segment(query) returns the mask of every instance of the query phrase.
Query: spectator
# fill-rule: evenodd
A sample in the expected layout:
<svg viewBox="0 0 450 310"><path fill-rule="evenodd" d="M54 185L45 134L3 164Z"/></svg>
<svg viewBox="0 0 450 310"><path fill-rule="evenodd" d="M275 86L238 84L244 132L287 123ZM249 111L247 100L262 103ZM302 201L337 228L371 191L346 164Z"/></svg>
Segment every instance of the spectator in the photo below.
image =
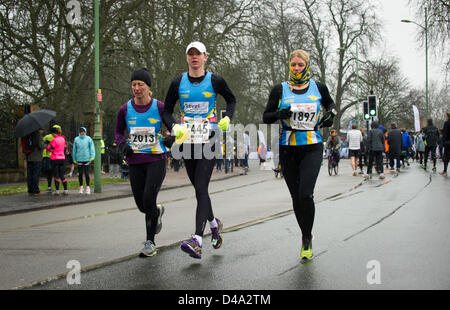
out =
<svg viewBox="0 0 450 310"><path fill-rule="evenodd" d="M122 162L122 154L119 149L117 143L114 141L108 153L109 157L109 174L110 178L118 178L119 169L120 165Z"/></svg>
<svg viewBox="0 0 450 310"><path fill-rule="evenodd" d="M358 165L358 160L360 151L360 147L363 140L362 136L361 131L357 130L357 125L358 124L354 123L352 124L352 128L347 134L347 139L349 147L349 156L351 160L351 164L353 172L353 176L357 176L357 172L356 172Z"/></svg>
<svg viewBox="0 0 450 310"><path fill-rule="evenodd" d="M30 138L29 140L31 145L29 145L31 152L26 154L27 168L27 178L28 194L31 196L36 196L40 195L39 183L39 179L42 165L44 144L42 136L43 131L44 130L40 129L30 134Z"/></svg>
<svg viewBox="0 0 450 310"><path fill-rule="evenodd" d="M433 123L432 119L428 119L427 124L428 124L423 130L425 138L424 140L425 144L425 156L423 169L427 170L427 161L430 153L431 151L431 157L433 162L433 166L432 171L435 172L436 170L436 149L439 137L439 133L437 127L433 125Z"/></svg>
<svg viewBox="0 0 450 310"><path fill-rule="evenodd" d="M443 152L443 156L444 168L442 173L439 173L443 176L447 176L447 170L450 158L450 112L447 112L446 117L447 115L447 119L442 130L442 142L444 150Z"/></svg>
<svg viewBox="0 0 450 310"><path fill-rule="evenodd" d="M396 162L396 169L397 173L401 171L400 170L401 164L400 159L402 144L402 135L399 129L397 129L396 124L393 123L391 126L391 130L389 130L387 138L389 147L389 162L390 170L394 170L394 159Z"/></svg>

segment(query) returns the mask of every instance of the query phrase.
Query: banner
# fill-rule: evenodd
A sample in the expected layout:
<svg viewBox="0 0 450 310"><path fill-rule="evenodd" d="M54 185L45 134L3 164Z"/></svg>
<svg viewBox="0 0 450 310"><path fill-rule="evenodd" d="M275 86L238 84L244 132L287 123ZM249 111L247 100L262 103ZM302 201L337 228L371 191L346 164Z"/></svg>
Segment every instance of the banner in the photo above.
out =
<svg viewBox="0 0 450 310"><path fill-rule="evenodd" d="M420 127L420 118L418 108L414 105L413 104L414 121L415 128L415 132L420 132L421 128Z"/></svg>

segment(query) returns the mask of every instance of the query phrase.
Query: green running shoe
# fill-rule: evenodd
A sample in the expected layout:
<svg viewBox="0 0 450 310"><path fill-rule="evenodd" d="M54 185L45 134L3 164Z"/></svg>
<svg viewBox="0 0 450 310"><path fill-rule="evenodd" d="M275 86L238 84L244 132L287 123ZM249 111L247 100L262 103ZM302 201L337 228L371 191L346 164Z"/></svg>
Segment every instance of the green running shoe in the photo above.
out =
<svg viewBox="0 0 450 310"><path fill-rule="evenodd" d="M313 257L312 244L312 240L304 239L302 239L302 240L301 257L303 259L310 259Z"/></svg>
<svg viewBox="0 0 450 310"><path fill-rule="evenodd" d="M157 254L156 246L155 245L151 240L147 240L144 244L144 248L141 250L140 257L149 257L153 256Z"/></svg>

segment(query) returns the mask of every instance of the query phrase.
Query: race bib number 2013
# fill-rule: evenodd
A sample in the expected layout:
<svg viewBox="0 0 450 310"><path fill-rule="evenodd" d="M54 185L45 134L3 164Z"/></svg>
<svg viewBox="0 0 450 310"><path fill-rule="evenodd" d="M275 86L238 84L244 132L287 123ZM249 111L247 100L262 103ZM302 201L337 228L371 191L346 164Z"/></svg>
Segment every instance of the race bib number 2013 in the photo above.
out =
<svg viewBox="0 0 450 310"><path fill-rule="evenodd" d="M155 128L153 127L132 127L130 131L130 137L131 147L134 151L138 152L142 150L154 147L156 143Z"/></svg>

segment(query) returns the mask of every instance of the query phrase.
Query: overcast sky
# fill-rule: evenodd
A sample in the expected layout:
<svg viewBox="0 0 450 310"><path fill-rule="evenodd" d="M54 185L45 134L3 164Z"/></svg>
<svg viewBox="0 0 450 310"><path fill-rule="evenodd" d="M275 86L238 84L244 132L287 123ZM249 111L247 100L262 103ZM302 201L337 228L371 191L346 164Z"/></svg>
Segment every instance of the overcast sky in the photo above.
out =
<svg viewBox="0 0 450 310"><path fill-rule="evenodd" d="M416 35L421 30L419 26L411 23L402 23L401 20L406 19L412 20L424 26L424 17L420 19L415 18L414 11L407 6L407 0L379 0L381 5L379 14L384 22L384 28L381 35L385 38L384 46L390 54L399 58L402 72L410 81L411 85L415 87L425 87L425 74L426 70L425 55L425 47L421 48L416 41ZM429 41L429 83L433 80L442 82L444 75L439 69L440 63L432 54L433 43Z"/></svg>

